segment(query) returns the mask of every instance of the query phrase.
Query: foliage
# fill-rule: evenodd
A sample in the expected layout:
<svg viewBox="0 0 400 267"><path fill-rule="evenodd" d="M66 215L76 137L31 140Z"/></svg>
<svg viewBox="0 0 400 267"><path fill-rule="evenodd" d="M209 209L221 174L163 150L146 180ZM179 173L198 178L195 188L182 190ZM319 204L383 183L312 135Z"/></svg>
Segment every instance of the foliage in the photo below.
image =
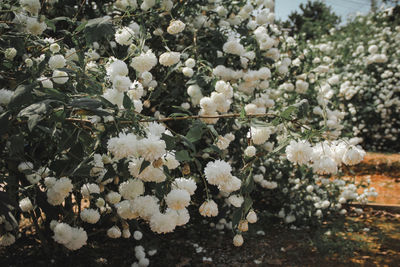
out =
<svg viewBox="0 0 400 267"><path fill-rule="evenodd" d="M332 27L336 27L340 22L340 17L333 12L330 7L323 2L319 1L309 1L305 4L300 4L301 13L296 11L291 13L289 16L289 20L284 22L284 26L291 29L291 34L295 33L299 35L306 40L311 40L320 36L323 34L327 34Z"/></svg>
<svg viewBox="0 0 400 267"><path fill-rule="evenodd" d="M252 195L261 194L271 205L265 208L268 212L283 219L287 224L314 225L334 214L346 214L341 204L356 200L364 203L374 190L357 193L357 186L341 177L340 167L360 163L365 153L349 135L342 139L341 115L329 100L329 92L321 91L320 86L327 83L326 67L312 68L294 60L299 57L294 39L285 35L274 23L274 14L268 11L272 1L231 2L198 1L82 1L78 5L73 1L50 1L23 0L1 2L1 81L4 87L0 92L1 116L1 181L11 199L18 201L23 216L33 218L43 245L53 241L75 251L87 243L88 232L104 228L110 238L128 237L138 224L157 233L167 233L189 222L193 206L205 217L225 218L228 226L235 234L234 245L241 246L249 224L258 221ZM2 245L11 245L15 239L11 232L1 236ZM138 256L143 266L149 260ZM42 223L37 222L42 213L45 217Z"/></svg>

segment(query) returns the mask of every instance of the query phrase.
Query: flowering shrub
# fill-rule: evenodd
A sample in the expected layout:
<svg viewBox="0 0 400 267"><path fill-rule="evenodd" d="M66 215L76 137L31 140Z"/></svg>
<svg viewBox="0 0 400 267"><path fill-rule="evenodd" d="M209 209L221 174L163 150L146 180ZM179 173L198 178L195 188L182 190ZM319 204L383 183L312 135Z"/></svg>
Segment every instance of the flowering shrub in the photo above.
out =
<svg viewBox="0 0 400 267"><path fill-rule="evenodd" d="M332 95L332 101L338 110L345 113L343 117L343 124L347 132L353 132L355 136L361 137L363 146L370 150L398 152L400 148L398 140L400 124L398 113L400 108L399 53L398 49L400 38L400 28L398 18L399 8L397 7L379 13L356 17L346 25L337 30L331 29L330 34L322 36L316 40L303 44L304 52L310 55L310 60L306 65L311 68L318 62L323 62L332 66L330 73L335 79L335 87L331 83Z"/></svg>
<svg viewBox="0 0 400 267"><path fill-rule="evenodd" d="M364 203L374 190L358 194L356 185L340 178L340 166L358 164L366 153L357 144L357 139L341 138L343 114L335 109L330 101L329 81L325 74L330 66L321 65L314 69L299 68L302 58L296 54L296 42L273 24L274 14L269 11L272 1L162 1L146 0L81 2L76 6L55 1L22 0L2 2L1 55L1 79L3 86L0 97L2 183L10 199L18 200L23 216L30 217L36 222L40 216L44 222L36 227L70 250L77 250L88 242L88 231L103 227L110 238L129 238L136 222L146 225L154 232L164 234L190 222L190 207L195 207L202 216L222 219L235 234L233 245L240 246L244 241L242 234L248 230L248 223L256 223L259 210L253 208L253 196L256 191L273 204L262 208L280 217L287 223L308 225L316 223L333 214L345 214L342 204L356 200ZM1 244L8 245L16 241L8 217L3 216L0 222L6 231L2 233ZM138 247L136 252L140 267L149 265L143 247ZM141 232L134 231L134 239L141 240Z"/></svg>

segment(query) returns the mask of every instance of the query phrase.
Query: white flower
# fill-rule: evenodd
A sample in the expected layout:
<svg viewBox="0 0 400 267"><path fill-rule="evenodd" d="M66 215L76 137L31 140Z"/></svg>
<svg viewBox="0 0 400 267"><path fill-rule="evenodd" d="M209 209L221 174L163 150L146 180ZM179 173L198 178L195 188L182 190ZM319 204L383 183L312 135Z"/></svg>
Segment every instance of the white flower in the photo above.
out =
<svg viewBox="0 0 400 267"><path fill-rule="evenodd" d="M121 199L121 195L119 193L115 192L111 191L113 192L110 192L106 195L106 199L109 203L113 204L117 204Z"/></svg>
<svg viewBox="0 0 400 267"><path fill-rule="evenodd" d="M103 97L113 104L117 106L119 107L117 108L123 108L123 100L124 94L121 92L115 89L108 89L104 92Z"/></svg>
<svg viewBox="0 0 400 267"><path fill-rule="evenodd" d="M248 231L248 221L246 220L240 220L240 221L238 225L238 229L239 231L244 232Z"/></svg>
<svg viewBox="0 0 400 267"><path fill-rule="evenodd" d="M118 76L127 76L129 72L128 68L125 62L124 62L120 60L116 60L114 61L106 67L107 74L110 78L111 82L112 81Z"/></svg>
<svg viewBox="0 0 400 267"><path fill-rule="evenodd" d="M68 74L67 72L56 70L54 70L53 73L52 78L55 83L60 84L65 84L68 80L69 79Z"/></svg>
<svg viewBox="0 0 400 267"><path fill-rule="evenodd" d="M69 225L65 223L58 223L53 230L54 231L54 235L53 237L56 242L61 244L65 244L71 241L72 237L72 227Z"/></svg>
<svg viewBox="0 0 400 267"><path fill-rule="evenodd" d="M243 245L244 241L242 235L238 234L234 236L233 241L234 246L239 247Z"/></svg>
<svg viewBox="0 0 400 267"><path fill-rule="evenodd" d="M27 11L32 15L35 16L37 15L40 9L41 5L39 0L19 0L20 5Z"/></svg>
<svg viewBox="0 0 400 267"><path fill-rule="evenodd" d="M207 113L212 113L216 111L217 107L217 106L213 100L209 97L203 97L200 101L200 107Z"/></svg>
<svg viewBox="0 0 400 267"><path fill-rule="evenodd" d="M354 165L360 163L363 159L366 153L365 152L362 148L354 146L351 146L344 154L342 160L344 164L349 165Z"/></svg>
<svg viewBox="0 0 400 267"><path fill-rule="evenodd" d="M231 173L232 169L229 163L226 162L221 160L217 160L213 162L208 162L205 169L204 170L205 175L208 182L213 185L216 185L230 181L232 177Z"/></svg>
<svg viewBox="0 0 400 267"><path fill-rule="evenodd" d="M229 40L231 41L227 41L223 46L223 50L226 54L227 53L238 55L240 56L245 53L245 50L243 46L239 42L239 40Z"/></svg>
<svg viewBox="0 0 400 267"><path fill-rule="evenodd" d="M294 215L290 214L288 215L284 218L285 223L286 223L288 224L293 222L296 221L296 217Z"/></svg>
<svg viewBox="0 0 400 267"><path fill-rule="evenodd" d="M258 219L257 216L257 214L253 211L255 210L252 210L247 214L246 219L249 223L256 223Z"/></svg>
<svg viewBox="0 0 400 267"><path fill-rule="evenodd" d="M126 134L124 133L119 133L119 135L120 136L111 138L108 142L107 145L108 150L113 154L115 159L118 160L125 158L132 157L134 157L138 155L138 143L137 139L135 135L131 133Z"/></svg>
<svg viewBox="0 0 400 267"><path fill-rule="evenodd" d="M168 207L174 210L180 210L185 208L189 205L190 201L190 193L183 189L172 189L167 195L165 198L166 203Z"/></svg>
<svg viewBox="0 0 400 267"><path fill-rule="evenodd" d="M33 66L33 60L30 58L26 58L24 62L25 62L26 66L29 68Z"/></svg>
<svg viewBox="0 0 400 267"><path fill-rule="evenodd" d="M183 75L190 78L191 77L192 77L194 73L193 69L188 67L184 67L182 70Z"/></svg>
<svg viewBox="0 0 400 267"><path fill-rule="evenodd" d="M47 27L46 23L44 22L38 22L37 18L33 18L29 17L27 18L26 19L26 30L30 33L34 35L41 35L43 32Z"/></svg>
<svg viewBox="0 0 400 267"><path fill-rule="evenodd" d="M315 172L322 175L323 174L334 174L337 172L338 168L336 162L330 157L325 155L318 159L315 159L313 164L312 167Z"/></svg>
<svg viewBox="0 0 400 267"><path fill-rule="evenodd" d="M9 246L13 244L14 242L15 244L15 236L10 233L7 233L1 236L0 237L0 246Z"/></svg>
<svg viewBox="0 0 400 267"><path fill-rule="evenodd" d="M120 92L124 92L128 91L131 85L131 81L128 76L123 76L117 75L112 81L114 89L119 91Z"/></svg>
<svg viewBox="0 0 400 267"><path fill-rule="evenodd" d="M188 58L185 62L185 66L189 68L193 68L192 69L194 68L196 63L195 59L191 58Z"/></svg>
<svg viewBox="0 0 400 267"><path fill-rule="evenodd" d="M147 137L149 138L145 138L141 140L140 140L139 144L138 149L139 154L146 160L151 162L162 157L166 152L166 142L153 135L151 135Z"/></svg>
<svg viewBox="0 0 400 267"><path fill-rule="evenodd" d="M83 221L88 223L93 224L97 223L100 218L100 215L98 211L93 209L85 209L81 212L80 216L82 220Z"/></svg>
<svg viewBox="0 0 400 267"><path fill-rule="evenodd" d="M220 190L221 191L227 193L231 193L231 192L239 190L241 186L241 180L238 178L234 176L232 176L231 179L226 182L219 184L218 187Z"/></svg>
<svg viewBox="0 0 400 267"><path fill-rule="evenodd" d="M223 150L227 148L228 148L228 147L230 143L232 141L227 138L223 136L218 136L218 139L216 145L219 149Z"/></svg>
<svg viewBox="0 0 400 267"><path fill-rule="evenodd" d="M59 44L57 43L52 43L49 48L52 53L58 53L60 50L61 49Z"/></svg>
<svg viewBox="0 0 400 267"><path fill-rule="evenodd" d="M308 91L309 84L306 82L302 80L297 80L296 83L296 92L302 94L306 93L307 89Z"/></svg>
<svg viewBox="0 0 400 267"><path fill-rule="evenodd" d="M90 194L100 194L100 189L98 185L93 183L85 183L87 184L83 184L80 191L81 191L82 197L87 198L91 197L90 196Z"/></svg>
<svg viewBox="0 0 400 267"><path fill-rule="evenodd" d="M157 58L151 50L149 50L145 53L142 53L142 54L138 56L133 58L131 63L131 67L132 67L137 71L141 73L146 71L150 71L157 63Z"/></svg>
<svg viewBox="0 0 400 267"><path fill-rule="evenodd" d="M129 168L130 174L134 177L138 178L145 182L154 182L159 183L165 181L166 177L164 173L160 168L156 168L151 164L144 169L139 175L139 173L143 160L144 159L134 159L136 160L132 160L129 164Z"/></svg>
<svg viewBox="0 0 400 267"><path fill-rule="evenodd" d="M187 209L184 209L175 211L177 214L176 221L176 225L178 226L182 226L188 223L190 219L190 217L189 213Z"/></svg>
<svg viewBox="0 0 400 267"><path fill-rule="evenodd" d="M245 150L244 152L247 157L252 157L256 155L256 148L253 146L248 146Z"/></svg>
<svg viewBox="0 0 400 267"><path fill-rule="evenodd" d="M46 88L51 88L55 87L53 85L53 83L49 78L45 77L39 77L41 78L37 78L39 79L37 80L41 82L43 87Z"/></svg>
<svg viewBox="0 0 400 267"><path fill-rule="evenodd" d="M254 144L259 145L263 144L269 139L271 134L271 130L267 127L251 127L251 137Z"/></svg>
<svg viewBox="0 0 400 267"><path fill-rule="evenodd" d="M185 27L185 25L182 21L178 20L172 20L169 25L167 29L167 32L172 35L177 34L183 31Z"/></svg>
<svg viewBox="0 0 400 267"><path fill-rule="evenodd" d="M70 179L66 177L62 177L62 178L56 180L53 186L47 190L47 199L50 204L54 206L56 205L60 205L69 194L72 190L73 187L72 183Z"/></svg>
<svg viewBox="0 0 400 267"><path fill-rule="evenodd" d="M138 214L132 211L132 202L128 200L125 200L115 204L116 209L117 207L117 212L119 216L123 219L127 220L134 219L138 217Z"/></svg>
<svg viewBox="0 0 400 267"><path fill-rule="evenodd" d="M128 181L124 182L119 185L119 192L123 198L128 200L132 200L138 196L143 194L145 189L142 181L138 179L129 179Z"/></svg>
<svg viewBox="0 0 400 267"><path fill-rule="evenodd" d="M31 200L30 201L29 197L27 197L23 199L19 202L19 206L23 212L27 212L33 210L33 206Z"/></svg>
<svg viewBox="0 0 400 267"><path fill-rule="evenodd" d="M166 52L162 54L161 54L159 58L159 61L161 65L166 66L171 66L179 62L180 60L180 53L178 52Z"/></svg>
<svg viewBox="0 0 400 267"><path fill-rule="evenodd" d="M142 232L138 231L134 231L134 235L133 235L135 240L141 240L143 236Z"/></svg>
<svg viewBox="0 0 400 267"><path fill-rule="evenodd" d="M207 217L214 217L218 215L218 207L216 203L212 200L207 200L209 201L205 201L199 208L199 211L202 216Z"/></svg>
<svg viewBox="0 0 400 267"><path fill-rule="evenodd" d="M165 126L159 123L155 122L151 122L147 124L145 131L149 134L153 136L159 137L163 136L161 135L166 132L166 130Z"/></svg>
<svg viewBox="0 0 400 267"><path fill-rule="evenodd" d="M128 229L130 228L125 228L127 229L123 229L122 233L122 237L125 238L130 238L131 234L130 230Z"/></svg>
<svg viewBox="0 0 400 267"><path fill-rule="evenodd" d="M115 34L115 40L118 44L127 46L133 43L133 39L135 35L135 33L131 28L127 27L123 27L122 29L117 30L117 32Z"/></svg>
<svg viewBox="0 0 400 267"><path fill-rule="evenodd" d="M215 85L215 91L221 93L225 95L225 97L229 99L233 97L233 90L232 86L228 83L224 81L220 80L221 81L217 81Z"/></svg>
<svg viewBox="0 0 400 267"><path fill-rule="evenodd" d="M7 48L4 52L4 54L5 58L11 61L12 61L17 54L17 50L14 48Z"/></svg>
<svg viewBox="0 0 400 267"><path fill-rule="evenodd" d="M150 220L150 219L154 214L159 213L159 208L158 199L154 196L146 195L148 196L140 196L134 199L132 206L132 211L143 219L146 220Z"/></svg>
<svg viewBox="0 0 400 267"><path fill-rule="evenodd" d="M293 163L302 164L306 164L310 160L312 153L313 152L310 144L306 141L302 140L297 142L293 140L292 140L288 146L286 148L286 153L287 159Z"/></svg>
<svg viewBox="0 0 400 267"><path fill-rule="evenodd" d="M156 4L156 1L154 0L144 0L141 5L140 8L144 11L146 11L151 8Z"/></svg>
<svg viewBox="0 0 400 267"><path fill-rule="evenodd" d="M51 56L48 62L49 66L52 70L59 68L61 68L65 67L66 63L66 61L63 55L58 54L56 55Z"/></svg>
<svg viewBox="0 0 400 267"><path fill-rule="evenodd" d="M176 160L175 155L171 154L172 153L167 153L163 158L163 163L168 169L172 170L177 168L180 164L178 160Z"/></svg>
<svg viewBox="0 0 400 267"><path fill-rule="evenodd" d="M150 227L153 232L162 233L164 233L173 232L176 226L176 217L177 215L172 212L162 213L158 212L151 217L150 222Z"/></svg>
<svg viewBox="0 0 400 267"><path fill-rule="evenodd" d="M233 205L233 206L238 208L241 207L241 206L244 201L244 200L243 196L239 195L231 195L228 199L229 203Z"/></svg>
<svg viewBox="0 0 400 267"><path fill-rule="evenodd" d="M190 195L194 195L196 188L197 190L197 186L194 180L192 179L180 178L176 178L172 184L172 189L183 189L187 191Z"/></svg>
<svg viewBox="0 0 400 267"><path fill-rule="evenodd" d="M107 233L108 237L113 238L120 238L122 233L121 234L121 230L116 226L114 226L110 228L107 231Z"/></svg>

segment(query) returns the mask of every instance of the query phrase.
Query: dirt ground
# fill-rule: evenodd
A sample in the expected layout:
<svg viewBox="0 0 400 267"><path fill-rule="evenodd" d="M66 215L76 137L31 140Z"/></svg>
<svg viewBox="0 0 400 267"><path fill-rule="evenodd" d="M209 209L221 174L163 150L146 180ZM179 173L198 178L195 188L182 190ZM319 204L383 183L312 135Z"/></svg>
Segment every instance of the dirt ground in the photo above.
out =
<svg viewBox="0 0 400 267"><path fill-rule="evenodd" d="M165 235L154 235L148 232L143 236L144 241L153 240L152 244L145 245L146 252L157 247L157 253L153 256L147 256L150 260L150 266L289 266L400 266L400 215L379 211L370 210L359 216L354 213L345 220L341 218L318 229L291 230L278 224L273 226L262 221L257 227L251 227L250 233L245 236L245 244L239 248L232 246L232 238L233 234L228 231L219 231L206 224L197 226L178 229L173 233ZM143 242L125 239L111 240L102 233L90 238L89 244L77 251L71 252L56 244L51 247L51 253L47 256L42 248L32 236L21 237L13 247L0 249L0 266L130 266L135 260L134 247Z"/></svg>
<svg viewBox="0 0 400 267"><path fill-rule="evenodd" d="M255 225L250 225L250 231L244 236L245 242L242 247L237 248L232 245L233 233L229 230L220 231L210 226L209 222L198 225L177 228L174 233L163 235L155 235L144 226L142 230L144 235L142 240L124 239L111 240L102 230L89 237L89 243L78 251L69 251L60 245L52 242L47 255L39 241L27 230L12 247L0 248L0 266L129 266L136 261L134 249L136 245L143 245L150 260L150 266L272 266L400 266L400 215L381 211L367 210L361 215L357 215L350 207L347 219L340 217L315 229L291 229L261 214L259 222ZM378 190L391 197L380 200L384 202L388 199L396 199L400 194L399 182L397 180L400 169L395 165L400 162L400 155L368 154L361 167L357 170L357 176L376 180L375 184L383 183L373 175L381 176L393 186L383 186ZM147 252L152 249L157 249L157 253L150 257Z"/></svg>

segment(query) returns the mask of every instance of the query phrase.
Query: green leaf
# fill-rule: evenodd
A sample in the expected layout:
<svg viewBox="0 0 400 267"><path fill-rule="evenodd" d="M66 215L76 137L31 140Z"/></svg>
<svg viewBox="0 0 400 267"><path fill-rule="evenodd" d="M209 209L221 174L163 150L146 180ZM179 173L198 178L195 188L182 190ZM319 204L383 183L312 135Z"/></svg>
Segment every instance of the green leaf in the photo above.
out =
<svg viewBox="0 0 400 267"><path fill-rule="evenodd" d="M183 113L173 113L168 116L172 118L179 117L184 117L189 116L187 114Z"/></svg>
<svg viewBox="0 0 400 267"><path fill-rule="evenodd" d="M202 136L206 128L206 127L203 123L197 122L196 122L189 130L186 135L186 138L191 142L195 142L201 139Z"/></svg>
<svg viewBox="0 0 400 267"><path fill-rule="evenodd" d="M252 206L253 202L251 198L248 196L246 196L244 200L243 208L244 212L244 214L247 214L249 210Z"/></svg>
<svg viewBox="0 0 400 267"><path fill-rule="evenodd" d="M45 21L46 25L50 27L53 31L54 32L56 32L56 27L53 21L50 20L46 18Z"/></svg>
<svg viewBox="0 0 400 267"><path fill-rule="evenodd" d="M175 158L179 161L191 161L192 159L189 154L187 150L180 150L175 153Z"/></svg>
<svg viewBox="0 0 400 267"><path fill-rule="evenodd" d="M278 117L276 117L276 118L271 121L273 122L271 122L273 126L276 126L280 124L281 123L281 119Z"/></svg>
<svg viewBox="0 0 400 267"><path fill-rule="evenodd" d="M86 177L90 176L90 171L94 167L88 164L83 164L79 166L73 171L72 175L77 176L81 176Z"/></svg>
<svg viewBox="0 0 400 267"><path fill-rule="evenodd" d="M291 114L298 109L294 106L289 106L288 108L284 110L281 114L281 118L282 117L285 119L290 120L291 118Z"/></svg>
<svg viewBox="0 0 400 267"><path fill-rule="evenodd" d="M74 107L84 109L93 110L101 107L102 105L102 104L99 100L87 98L78 98L80 99L75 99L70 103L72 107Z"/></svg>
<svg viewBox="0 0 400 267"><path fill-rule="evenodd" d="M237 209L233 212L232 217L232 228L235 229L242 217L242 208L238 208L240 209Z"/></svg>
<svg viewBox="0 0 400 267"><path fill-rule="evenodd" d="M35 91L35 92L39 91L44 93L53 99L59 100L64 102L68 100L68 96L67 95L60 92L57 89L53 88L42 88L39 90Z"/></svg>
<svg viewBox="0 0 400 267"><path fill-rule="evenodd" d="M181 111L184 112L184 113L186 117L189 113L189 115L193 115L189 110L182 108L184 107L178 106L172 106L172 107Z"/></svg>
<svg viewBox="0 0 400 267"><path fill-rule="evenodd" d="M145 160L144 160L141 165L139 172L139 174L142 173L143 170L150 165L150 162Z"/></svg>
<svg viewBox="0 0 400 267"><path fill-rule="evenodd" d="M161 139L162 140L164 140L166 144L166 150L174 150L175 146L176 146L175 142L176 142L174 137L163 133Z"/></svg>
<svg viewBox="0 0 400 267"><path fill-rule="evenodd" d="M123 104L124 108L129 110L132 109L133 105L132 101L131 100L126 93L124 93L123 102Z"/></svg>
<svg viewBox="0 0 400 267"><path fill-rule="evenodd" d="M73 31L75 32L79 32L83 30L86 26L88 22L89 21L86 21L82 23Z"/></svg>
<svg viewBox="0 0 400 267"><path fill-rule="evenodd" d="M217 131L215 129L213 125L207 125L208 128L215 137L218 137L219 135Z"/></svg>
<svg viewBox="0 0 400 267"><path fill-rule="evenodd" d="M289 138L285 139L285 140L281 142L281 144L272 151L273 155L275 153L280 153L282 149L286 147L290 142L290 139Z"/></svg>
<svg viewBox="0 0 400 267"><path fill-rule="evenodd" d="M0 126L1 124L0 131L0 135L1 135L7 132L9 123L10 113L11 112L7 111L3 113L0 116Z"/></svg>
<svg viewBox="0 0 400 267"><path fill-rule="evenodd" d="M243 119L246 117L246 113L244 107L242 107L241 110L240 114L240 118Z"/></svg>
<svg viewBox="0 0 400 267"><path fill-rule="evenodd" d="M243 192L246 193L250 193L254 190L255 186L254 181L251 175L249 175L246 179L243 185Z"/></svg>
<svg viewBox="0 0 400 267"><path fill-rule="evenodd" d="M184 136L180 136L181 139L182 137L183 143L183 144L194 152L196 152L196 148L193 143Z"/></svg>
<svg viewBox="0 0 400 267"><path fill-rule="evenodd" d="M213 145L210 146L204 149L203 150L204 153L216 153L220 155L222 154L222 152L217 146Z"/></svg>
<svg viewBox="0 0 400 267"><path fill-rule="evenodd" d="M113 37L115 32L115 31L112 24L112 18L109 16L105 16L103 17L89 20L85 26L85 37L86 41L88 44L92 44L93 42L100 41L103 39L108 39Z"/></svg>

